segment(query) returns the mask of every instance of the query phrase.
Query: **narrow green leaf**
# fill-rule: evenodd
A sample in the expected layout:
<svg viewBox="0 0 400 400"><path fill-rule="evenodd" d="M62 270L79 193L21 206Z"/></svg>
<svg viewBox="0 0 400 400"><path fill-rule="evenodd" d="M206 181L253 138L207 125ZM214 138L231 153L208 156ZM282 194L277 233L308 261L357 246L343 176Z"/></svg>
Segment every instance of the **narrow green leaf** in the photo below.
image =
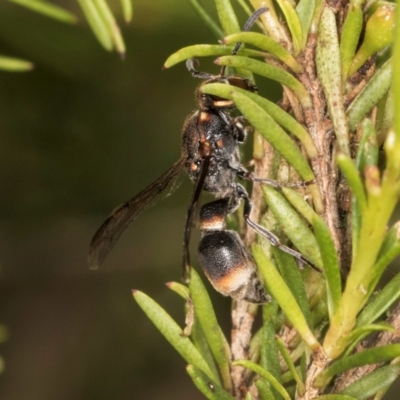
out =
<svg viewBox="0 0 400 400"><path fill-rule="evenodd" d="M350 355L331 364L328 368L318 375L314 382L314 387L323 387L328 383L330 379L339 374L352 368L354 368L369 364L374 364L387 361L390 361L400 355L400 344L392 344L368 349L353 355Z"/></svg>
<svg viewBox="0 0 400 400"><path fill-rule="evenodd" d="M337 163L341 171L345 177L348 184L353 194L356 198L361 212L365 210L367 204L365 191L358 171L352 159L344 154L339 154L337 157Z"/></svg>
<svg viewBox="0 0 400 400"><path fill-rule="evenodd" d="M298 393L301 395L303 394L305 389L304 387L304 383L299 375L287 349L285 344L282 339L278 337L276 340L279 349L285 362L297 384Z"/></svg>
<svg viewBox="0 0 400 400"><path fill-rule="evenodd" d="M126 50L124 41L119 27L110 8L105 0L94 0L94 3L98 10L101 17L104 21L111 36L116 50L122 58L124 58Z"/></svg>
<svg viewBox="0 0 400 400"><path fill-rule="evenodd" d="M394 365L389 365L380 368L374 371L349 385L343 390L340 393L344 395L351 396L359 400L368 400L372 396L381 390L388 386L396 380L400 372L399 367Z"/></svg>
<svg viewBox="0 0 400 400"><path fill-rule="evenodd" d="M190 0L190 2L193 7L206 26L212 31L216 38L221 39L223 38L224 34L224 33L217 23L213 20L207 12L201 5L198 1L199 0Z"/></svg>
<svg viewBox="0 0 400 400"><path fill-rule="evenodd" d="M164 69L169 68L180 62L186 61L186 60L191 58L211 56L230 55L235 47L231 46L215 45L201 44L199 45L194 45L183 48L172 54L165 62L163 67ZM253 50L244 49L240 49L238 54L243 55L248 57L253 56L264 57L265 53Z"/></svg>
<svg viewBox="0 0 400 400"><path fill-rule="evenodd" d="M254 383L257 388L260 398L260 400L276 400L276 399L273 393L272 393L270 385L268 385L264 379L255 379Z"/></svg>
<svg viewBox="0 0 400 400"><path fill-rule="evenodd" d="M167 340L187 362L197 366L209 376L213 376L206 362L190 340L190 339L182 335L182 330L178 325L162 307L144 293L139 291L133 291L133 297L148 317Z"/></svg>
<svg viewBox="0 0 400 400"><path fill-rule="evenodd" d="M234 365L242 366L256 373L261 377L267 380L277 392L281 395L284 400L290 400L290 397L283 386L278 382L274 376L263 368L258 365L247 360L238 360L233 362L233 366Z"/></svg>
<svg viewBox="0 0 400 400"><path fill-rule="evenodd" d="M329 394L327 395L323 395L316 398L315 400L359 400L356 398L345 395L339 394Z"/></svg>
<svg viewBox="0 0 400 400"><path fill-rule="evenodd" d="M228 0L215 0L215 4L220 22L221 25L225 34L230 34L235 33L241 31L241 29L238 21L230 1Z"/></svg>
<svg viewBox="0 0 400 400"><path fill-rule="evenodd" d="M193 323L190 330L190 336L193 343L208 365L213 375L213 379L215 379L218 384L222 384L219 378L219 373L212 354L210 349L206 338L196 315L191 314L191 317L189 313L189 318L192 318ZM166 286L182 297L186 302L185 310L187 315L185 319L188 319L188 309L192 303L190 297L189 288L186 286L176 282L170 282L166 284Z"/></svg>
<svg viewBox="0 0 400 400"><path fill-rule="evenodd" d="M373 291L386 268L400 253L400 224L398 221L389 231L386 236L378 256L378 260L374 266L372 270L372 277L371 284L368 290L369 294Z"/></svg>
<svg viewBox="0 0 400 400"><path fill-rule="evenodd" d="M223 56L215 60L216 65L223 65L235 68L239 68L247 70L259 75L269 78L278 82L292 90L297 97L304 108L308 108L312 106L311 99L308 92L300 82L290 74L281 68L267 64L263 62L239 56Z"/></svg>
<svg viewBox="0 0 400 400"><path fill-rule="evenodd" d="M281 194L268 185L264 185L262 189L269 208L273 213L280 225L282 229L288 237L304 256L316 266L321 269L323 265L320 252L318 247L317 240L312 232L307 225Z"/></svg>
<svg viewBox="0 0 400 400"><path fill-rule="evenodd" d="M305 199L304 196L294 189L289 187L282 187L281 190L285 197L291 204L308 222L308 223L312 224L313 219L317 214Z"/></svg>
<svg viewBox="0 0 400 400"><path fill-rule="evenodd" d="M328 299L328 307L330 318L340 306L342 290L341 287L341 281L340 268L334 243L328 228L323 220L319 216L315 216L313 220L313 227L320 251L324 267L324 273L326 280Z"/></svg>
<svg viewBox="0 0 400 400"><path fill-rule="evenodd" d="M111 51L113 47L113 42L112 37L100 13L93 0L77 0L86 18L88 23L97 39L102 46L108 51Z"/></svg>
<svg viewBox="0 0 400 400"><path fill-rule="evenodd" d="M303 68L290 53L282 45L278 43L270 37L263 34L258 33L254 32L240 32L225 37L223 41L226 45L234 44L238 42L241 42L255 46L262 50L267 52L273 55L279 59L291 68L294 72L298 73L302 72Z"/></svg>
<svg viewBox="0 0 400 400"><path fill-rule="evenodd" d="M174 291L179 295L186 300L185 308L186 316L186 322L190 320L192 323L189 329L191 338L193 343L208 365L212 373L213 378L221 385L221 382L219 378L219 372L210 349L206 338L197 317L189 312L189 310L193 309L192 303L189 294L189 289L185 286L181 284L174 282L167 283L167 287ZM183 332L185 336L189 335L185 332L188 326L187 326Z"/></svg>
<svg viewBox="0 0 400 400"><path fill-rule="evenodd" d="M168 282L166 285L168 288L172 290L179 295L185 300L186 300L190 297L189 288L186 286L182 284L175 282Z"/></svg>
<svg viewBox="0 0 400 400"><path fill-rule="evenodd" d="M395 117L394 112L394 105L393 90L389 89L384 106L384 109L382 113L382 117L379 124L377 138L379 146L384 142L390 129L394 126L394 121Z"/></svg>
<svg viewBox="0 0 400 400"><path fill-rule="evenodd" d="M196 316L194 316L194 323L192 327L191 338L193 343L200 353L208 365L213 375L212 376L213 380L219 385L222 385L220 378L219 372L212 353L207 341L207 339L201 326Z"/></svg>
<svg viewBox="0 0 400 400"><path fill-rule="evenodd" d="M205 288L197 272L192 267L189 286L191 296L194 306L195 314L199 321L207 340L209 346L217 364L220 372L224 387L229 391L231 387L230 368L229 362L230 358L229 348L217 320L211 301Z"/></svg>
<svg viewBox="0 0 400 400"><path fill-rule="evenodd" d="M28 61L16 58L4 56L0 56L0 70L4 70L12 72L24 72L32 70L34 68L34 64Z"/></svg>
<svg viewBox="0 0 400 400"><path fill-rule="evenodd" d="M304 284L300 270L297 265L297 264L292 256L274 247L272 249L275 260L277 264L282 277L286 283L297 302L307 322L308 326L312 326L311 314Z"/></svg>
<svg viewBox="0 0 400 400"><path fill-rule="evenodd" d="M281 372L279 355L279 351L276 343L275 336L275 329L273 325L273 321L269 321L264 324L262 330L262 343L260 365L263 368L273 375L277 381L281 383ZM271 388L274 397L279 398L278 392L273 388Z"/></svg>
<svg viewBox="0 0 400 400"><path fill-rule="evenodd" d="M347 121L343 104L341 84L341 70L339 44L337 34L336 16L330 7L325 7L322 13L319 29L316 54L316 62L317 70L327 102L329 112L340 149L345 155L350 155L349 136Z"/></svg>
<svg viewBox="0 0 400 400"><path fill-rule="evenodd" d="M263 328L260 328L252 337L250 342L249 351L249 359L257 364L260 358L260 357L262 342L263 332Z"/></svg>
<svg viewBox="0 0 400 400"><path fill-rule="evenodd" d="M300 0L297 5L296 9L303 33L302 38L301 48L304 48L306 44L308 35L310 29L312 18L314 13L315 5L315 0Z"/></svg>
<svg viewBox="0 0 400 400"><path fill-rule="evenodd" d="M393 91L394 103L394 134L396 138L395 142L397 143L395 151L399 155L400 139L400 36L399 32L400 28L400 12L396 12L396 25L394 37L393 52L393 81L391 86Z"/></svg>
<svg viewBox="0 0 400 400"><path fill-rule="evenodd" d="M29 9L36 12L64 23L68 23L72 24L77 23L77 17L70 12L59 6L43 1L21 0L8 0L11 2L20 5Z"/></svg>
<svg viewBox="0 0 400 400"><path fill-rule="evenodd" d="M356 166L358 170L362 173L364 172L366 166L370 165L377 166L379 153L379 148L377 143L376 132L373 124L370 119L366 118L362 123L362 135L360 141L359 146L356 157Z"/></svg>
<svg viewBox="0 0 400 400"><path fill-rule="evenodd" d="M202 370L197 368L193 365L187 365L187 371L197 388L204 394L207 399L212 400L235 400L228 392L215 382L208 377Z"/></svg>
<svg viewBox="0 0 400 400"><path fill-rule="evenodd" d="M386 312L395 301L397 301L400 296L400 272L371 300L360 314L357 319L357 326L359 327L370 324L378 319L382 314Z"/></svg>
<svg viewBox="0 0 400 400"><path fill-rule="evenodd" d="M122 9L123 16L126 23L130 23L132 21L133 15L133 7L132 0L120 0Z"/></svg>
<svg viewBox="0 0 400 400"><path fill-rule="evenodd" d="M262 249L259 245L253 245L252 249L254 257L271 294L278 303L289 320L298 331L309 348L314 349L318 348L319 344L308 326L305 318L300 308L290 290L269 259L265 255Z"/></svg>
<svg viewBox="0 0 400 400"><path fill-rule="evenodd" d="M374 332L386 331L390 332L394 332L396 330L391 325L385 322L373 324L368 325L364 325L361 327L354 329L351 334L349 339L350 339L351 344L347 350L346 348L345 356L351 354L357 344L371 333Z"/></svg>
<svg viewBox="0 0 400 400"><path fill-rule="evenodd" d="M277 4L278 3L285 17L287 25L290 31L293 45L294 55L297 56L302 49L303 37L302 28L297 14L290 1L286 0L277 0Z"/></svg>
<svg viewBox="0 0 400 400"><path fill-rule="evenodd" d="M363 23L363 13L361 7L361 1L355 0L350 2L350 5L348 11L342 30L340 46L340 54L342 69L342 87L344 88L355 53L358 45Z"/></svg>
<svg viewBox="0 0 400 400"><path fill-rule="evenodd" d="M359 124L363 121L366 115L378 102L387 92L390 86L392 78L392 59L389 59L374 75L349 106L347 110L348 118L348 124L351 131L355 130Z"/></svg>

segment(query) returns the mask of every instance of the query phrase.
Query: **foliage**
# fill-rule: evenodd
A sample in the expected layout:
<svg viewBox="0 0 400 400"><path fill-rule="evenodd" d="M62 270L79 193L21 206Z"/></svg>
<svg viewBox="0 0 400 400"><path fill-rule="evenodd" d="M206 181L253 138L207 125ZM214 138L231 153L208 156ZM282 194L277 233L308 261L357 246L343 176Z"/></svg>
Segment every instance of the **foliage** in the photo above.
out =
<svg viewBox="0 0 400 400"><path fill-rule="evenodd" d="M317 0L277 1L277 10L272 2L249 1L254 10L268 2L269 11L260 17L261 33L242 32L233 7L228 0L215 0L219 23L215 22L196 0L191 0L193 6L205 23L220 39L223 35L222 45L193 45L179 50L165 61L166 69L193 57L218 56L216 64L274 80L284 87L281 108L262 96L223 84L214 83L202 86L202 92L233 100L240 112L269 144L270 157L259 157L259 148L255 148L255 171L269 165L269 179L313 181L304 194L285 187L281 191L266 186L252 197L262 195L269 209L260 219L262 224L296 246L312 264L323 270L322 275L309 268L299 271L293 257L273 248L261 239L251 247L266 287L273 298L272 302L261 307L233 303L233 325L247 318L246 330L250 329L257 310L262 313L263 327L248 338L241 330L230 346L220 327L211 302L198 274L193 269L189 286L171 282L168 287L185 299L187 313L194 326L183 331L163 308L142 292L134 291L134 298L149 318L189 365L186 370L200 391L209 399L229 399L233 398L342 400L375 398L380 399L399 373L400 346L394 343L399 330L399 307L387 319L385 314L400 296L398 274L378 293L377 286L390 262L400 254L400 239L398 222L389 227L400 191L400 35L394 35L395 13L395 5L384 1L352 0L348 3L326 3ZM108 51L115 50L123 57L125 45L115 18L105 0L78 0L87 21L100 44ZM8 0L65 23L76 23L76 18L71 13L46 1ZM0 69L23 71L33 68L30 62L1 56ZM128 23L133 16L130 0L121 0L124 18ZM231 56L233 45L239 41L257 49L242 49L237 56ZM238 1L247 14L252 13L248 4Z"/></svg>
<svg viewBox="0 0 400 400"><path fill-rule="evenodd" d="M193 301L195 321L204 336L200 342L216 348L211 351L219 368L219 376L210 375L197 364L187 370L197 386L208 399L238 398L283 399L297 398L342 399L380 397L399 374L395 359L400 355L398 346L389 339L379 343L379 331L395 335L399 326L383 321L385 314L399 296L396 276L379 294L374 292L387 266L400 252L397 224L387 229L400 192L400 130L394 124L394 105L399 107L400 99L391 88L393 68L399 68L389 55L394 36L395 6L391 3L351 1L349 9L340 3L330 6L321 2L301 0L297 5L287 1L278 1L279 11L268 1L269 11L260 17L262 33L240 32L239 24L230 2L215 0L220 26L210 18L196 1L191 2L213 32L226 32L221 45L193 45L179 50L165 61L166 69L191 57L220 56L214 61L218 65L249 72L279 82L284 87L282 109L259 95L216 82L201 87L202 92L233 100L240 112L271 145L281 167L272 169L269 178L281 180L301 178L307 181L315 179L317 185L310 185L308 201L293 189L284 188L280 191L265 185L262 191L269 210L261 220L265 226L288 238L314 265L323 268L322 277L310 269L299 274L294 259L262 241L253 245L253 254L273 302L263 306L263 328L250 340L249 360L237 360L233 342L230 351L218 326L207 294L194 289L199 283L190 283L187 298ZM378 363L361 374L361 379L355 380L344 372ZM253 46L256 50L242 49L237 56L229 55L236 41ZM251 371L239 383L235 379L235 370L239 365ZM266 358L263 354L272 344L276 340L275 352L283 357L281 361L272 354ZM235 359L231 365L232 381L226 377L226 357ZM250 1L255 10L261 7L261 1ZM396 43L393 58L398 57L399 47ZM381 147L385 153L385 164L381 159ZM249 14L249 7L240 2ZM234 304L234 312L241 308Z"/></svg>

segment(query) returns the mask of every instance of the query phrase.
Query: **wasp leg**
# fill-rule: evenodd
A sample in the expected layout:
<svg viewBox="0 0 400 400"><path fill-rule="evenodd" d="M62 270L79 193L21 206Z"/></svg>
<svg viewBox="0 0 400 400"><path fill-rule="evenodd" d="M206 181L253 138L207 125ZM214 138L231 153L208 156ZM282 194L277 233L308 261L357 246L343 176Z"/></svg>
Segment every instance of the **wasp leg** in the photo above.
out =
<svg viewBox="0 0 400 400"><path fill-rule="evenodd" d="M308 261L301 253L288 247L281 243L280 239L275 235L271 232L265 228L251 220L249 216L252 208L252 204L247 192L241 185L237 185L236 192L238 197L244 200L244 205L243 216L249 226L256 232L260 235L265 238L274 246L298 259L302 264L305 264L320 273L321 270Z"/></svg>

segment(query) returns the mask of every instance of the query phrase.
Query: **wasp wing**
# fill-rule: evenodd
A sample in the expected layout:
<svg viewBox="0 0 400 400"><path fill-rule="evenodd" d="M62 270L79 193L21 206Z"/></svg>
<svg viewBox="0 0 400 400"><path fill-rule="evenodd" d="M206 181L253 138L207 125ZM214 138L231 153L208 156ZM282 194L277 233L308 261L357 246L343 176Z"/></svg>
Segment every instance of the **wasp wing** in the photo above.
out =
<svg viewBox="0 0 400 400"><path fill-rule="evenodd" d="M178 185L174 185L184 166L185 159L181 158L168 170L156 180L134 197L125 203L116 208L98 230L95 234L91 242L88 257L88 263L91 269L97 269L102 263L117 241L126 228L170 186L170 193L176 189Z"/></svg>

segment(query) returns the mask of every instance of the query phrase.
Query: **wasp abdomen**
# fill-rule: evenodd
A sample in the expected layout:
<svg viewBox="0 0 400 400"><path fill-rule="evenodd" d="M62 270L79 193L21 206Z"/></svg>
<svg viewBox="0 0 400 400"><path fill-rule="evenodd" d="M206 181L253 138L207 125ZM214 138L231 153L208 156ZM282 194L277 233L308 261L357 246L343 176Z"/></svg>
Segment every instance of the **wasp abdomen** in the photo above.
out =
<svg viewBox="0 0 400 400"><path fill-rule="evenodd" d="M200 210L200 228L202 233L202 237L198 249L199 262L205 274L215 289L222 294L226 296L230 296L237 300L245 300L254 303L265 303L271 300L265 291L263 285L257 275L256 267L251 256L247 251L238 233L232 230L226 230L226 217L232 210L230 203L230 197L225 197L203 205Z"/></svg>

